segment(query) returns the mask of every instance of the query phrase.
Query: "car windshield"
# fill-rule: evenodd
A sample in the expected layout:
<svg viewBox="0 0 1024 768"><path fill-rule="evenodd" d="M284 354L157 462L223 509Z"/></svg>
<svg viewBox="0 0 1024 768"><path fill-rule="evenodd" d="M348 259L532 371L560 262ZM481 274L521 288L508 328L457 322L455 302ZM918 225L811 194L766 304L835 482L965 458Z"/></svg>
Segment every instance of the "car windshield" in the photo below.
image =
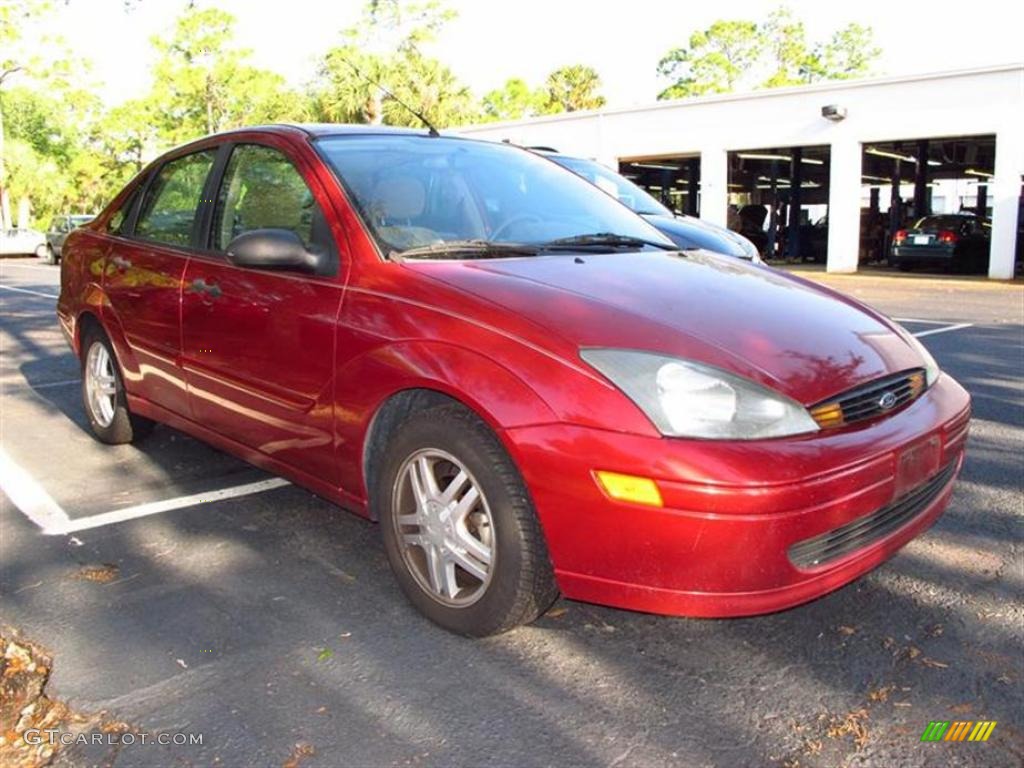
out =
<svg viewBox="0 0 1024 768"><path fill-rule="evenodd" d="M617 199L638 214L673 216L672 212L647 192L630 180L595 161L558 155L548 155L550 159L576 173Z"/></svg>
<svg viewBox="0 0 1024 768"><path fill-rule="evenodd" d="M506 145L443 137L368 134L353 136L328 136L316 142L323 156L334 169L385 254L429 248L431 253L443 252L445 248L464 248L466 255L480 257L526 255L526 249L486 249L487 244L541 245L590 234L668 243L652 226L581 178L528 151Z"/></svg>

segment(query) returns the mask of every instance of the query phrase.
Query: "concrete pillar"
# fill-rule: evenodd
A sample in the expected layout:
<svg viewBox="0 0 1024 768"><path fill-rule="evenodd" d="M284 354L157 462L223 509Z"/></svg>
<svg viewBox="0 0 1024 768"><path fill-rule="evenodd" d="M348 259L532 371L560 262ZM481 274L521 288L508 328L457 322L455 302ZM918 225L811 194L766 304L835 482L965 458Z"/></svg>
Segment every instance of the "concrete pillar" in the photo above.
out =
<svg viewBox="0 0 1024 768"><path fill-rule="evenodd" d="M829 207L828 211L829 223L827 261L827 272L851 273L856 272L858 267L862 149L858 141L846 137L837 139L830 147Z"/></svg>
<svg viewBox="0 0 1024 768"><path fill-rule="evenodd" d="M917 219L931 213L931 209L928 183L929 169L928 163L929 151L929 143L926 139L917 141L917 150L916 154L917 162L915 169L914 206L914 214Z"/></svg>
<svg viewBox="0 0 1024 768"><path fill-rule="evenodd" d="M701 194L700 217L705 221L725 227L728 219L728 159L727 152L723 149L708 149L701 152Z"/></svg>
<svg viewBox="0 0 1024 768"><path fill-rule="evenodd" d="M688 215L695 216L699 216L700 174L700 158L690 158L687 162L687 190L688 192L685 210Z"/></svg>
<svg viewBox="0 0 1024 768"><path fill-rule="evenodd" d="M996 147L994 177L988 191L992 201L992 230L989 269L989 277L993 279L1013 279L1022 177L1024 170L1024 138L1018 125L1006 128L996 133Z"/></svg>

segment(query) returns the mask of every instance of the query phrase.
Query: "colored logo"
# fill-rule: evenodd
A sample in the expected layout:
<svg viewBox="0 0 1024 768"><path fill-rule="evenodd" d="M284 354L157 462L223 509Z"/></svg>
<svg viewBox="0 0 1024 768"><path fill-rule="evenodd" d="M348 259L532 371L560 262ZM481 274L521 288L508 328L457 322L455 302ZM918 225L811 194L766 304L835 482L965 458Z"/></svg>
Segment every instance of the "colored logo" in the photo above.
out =
<svg viewBox="0 0 1024 768"><path fill-rule="evenodd" d="M892 391L887 391L878 399L878 406L883 410L888 410L895 406L897 401L896 395Z"/></svg>
<svg viewBox="0 0 1024 768"><path fill-rule="evenodd" d="M996 721L931 721L924 731L921 737L921 742L950 741L987 741L997 723Z"/></svg>

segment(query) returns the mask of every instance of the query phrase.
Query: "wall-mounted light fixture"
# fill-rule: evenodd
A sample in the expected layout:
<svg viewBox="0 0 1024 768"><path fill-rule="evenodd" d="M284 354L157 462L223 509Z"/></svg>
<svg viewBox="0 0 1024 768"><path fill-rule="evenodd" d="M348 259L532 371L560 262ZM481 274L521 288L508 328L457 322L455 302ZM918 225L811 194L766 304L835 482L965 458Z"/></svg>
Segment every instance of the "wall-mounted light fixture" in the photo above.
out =
<svg viewBox="0 0 1024 768"><path fill-rule="evenodd" d="M841 105L833 104L822 106L821 111L821 115L826 119L835 122L843 121L847 116L847 109Z"/></svg>

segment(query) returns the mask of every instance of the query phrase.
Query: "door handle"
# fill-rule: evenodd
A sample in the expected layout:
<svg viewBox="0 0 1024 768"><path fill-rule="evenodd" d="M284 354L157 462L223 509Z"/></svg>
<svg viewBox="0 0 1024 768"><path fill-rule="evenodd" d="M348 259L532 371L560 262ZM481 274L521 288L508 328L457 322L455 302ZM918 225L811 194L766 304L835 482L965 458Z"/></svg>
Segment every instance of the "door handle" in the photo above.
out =
<svg viewBox="0 0 1024 768"><path fill-rule="evenodd" d="M195 278L192 282L188 290L194 293L204 293L213 298L219 297L222 292L218 285L211 283L207 283L204 278Z"/></svg>

